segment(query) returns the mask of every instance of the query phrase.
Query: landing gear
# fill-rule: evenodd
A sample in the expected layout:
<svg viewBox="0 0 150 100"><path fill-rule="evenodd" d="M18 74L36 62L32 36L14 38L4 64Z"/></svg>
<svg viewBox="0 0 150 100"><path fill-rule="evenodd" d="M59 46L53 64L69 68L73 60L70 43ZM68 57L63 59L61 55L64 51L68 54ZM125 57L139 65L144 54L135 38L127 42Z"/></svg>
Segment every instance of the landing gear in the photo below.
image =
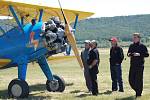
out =
<svg viewBox="0 0 150 100"><path fill-rule="evenodd" d="M17 79L15 79L11 81L8 87L8 93L10 97L21 98L27 97L29 94L29 87L26 81Z"/></svg>
<svg viewBox="0 0 150 100"><path fill-rule="evenodd" d="M54 79L54 80L51 81L47 80L46 85L47 90L50 92L63 92L65 89L65 83L64 79L56 75L53 75Z"/></svg>

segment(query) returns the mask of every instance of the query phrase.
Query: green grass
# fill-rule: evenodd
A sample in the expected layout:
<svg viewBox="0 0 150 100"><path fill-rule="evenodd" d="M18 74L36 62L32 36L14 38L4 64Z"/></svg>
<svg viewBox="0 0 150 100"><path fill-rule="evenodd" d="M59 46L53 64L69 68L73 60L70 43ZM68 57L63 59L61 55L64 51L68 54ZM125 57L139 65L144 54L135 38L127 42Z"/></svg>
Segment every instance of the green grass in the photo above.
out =
<svg viewBox="0 0 150 100"><path fill-rule="evenodd" d="M66 83L66 88L64 92L62 93L58 93L48 92L45 88L46 78L37 64L31 65L33 64L29 64L27 75L27 81L30 87L30 91L31 91L29 96L28 99L44 99L63 100L112 100L135 100L135 95L134 91L130 88L128 81L129 65L129 58L126 57L127 59L123 61L122 67L123 73L123 77L125 93L113 92L111 92L111 82L109 64L109 49L100 49L100 56L101 60L99 68L98 80L99 88L99 92L100 92L98 96L93 96L88 93L86 88L82 70L80 68L76 60L75 59L69 60L65 60L49 62L49 63L52 67L53 73L57 74L61 76L65 79ZM12 68L8 69L0 70L0 99L7 99L8 97L7 93L7 89L9 82L13 79L17 77L17 68ZM149 74L150 68L150 58L147 58L145 63L144 80L144 85L143 96L139 99L137 100L150 100L150 72ZM126 52L126 48L124 51Z"/></svg>

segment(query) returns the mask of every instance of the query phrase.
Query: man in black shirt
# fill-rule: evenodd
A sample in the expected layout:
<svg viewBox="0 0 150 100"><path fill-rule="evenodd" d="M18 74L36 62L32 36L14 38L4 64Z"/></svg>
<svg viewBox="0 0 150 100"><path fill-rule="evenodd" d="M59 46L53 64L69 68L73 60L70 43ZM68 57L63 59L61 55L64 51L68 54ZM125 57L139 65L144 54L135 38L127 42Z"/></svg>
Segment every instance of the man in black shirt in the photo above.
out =
<svg viewBox="0 0 150 100"><path fill-rule="evenodd" d="M89 66L89 71L91 79L92 85L92 94L94 95L98 95L98 86L97 79L97 75L99 72L98 68L100 60L99 57L99 53L97 49L97 42L94 40L92 40L91 43L91 49L89 53L89 57L87 61Z"/></svg>
<svg viewBox="0 0 150 100"><path fill-rule="evenodd" d="M131 44L128 51L127 56L130 57L130 65L129 78L129 82L131 87L136 93L136 97L137 97L141 96L143 89L143 79L144 63L144 57L148 57L149 55L148 51L145 45L141 44L140 42L140 38L141 38L139 33L134 33L133 36L133 44Z"/></svg>
<svg viewBox="0 0 150 100"><path fill-rule="evenodd" d="M110 69L111 73L112 85L112 91L117 91L118 89L118 84L119 86L119 92L124 92L123 85L122 77L122 73L121 64L124 58L123 50L119 45L118 47L117 40L118 42L117 38L114 37L110 39L112 47L111 46L110 53Z"/></svg>

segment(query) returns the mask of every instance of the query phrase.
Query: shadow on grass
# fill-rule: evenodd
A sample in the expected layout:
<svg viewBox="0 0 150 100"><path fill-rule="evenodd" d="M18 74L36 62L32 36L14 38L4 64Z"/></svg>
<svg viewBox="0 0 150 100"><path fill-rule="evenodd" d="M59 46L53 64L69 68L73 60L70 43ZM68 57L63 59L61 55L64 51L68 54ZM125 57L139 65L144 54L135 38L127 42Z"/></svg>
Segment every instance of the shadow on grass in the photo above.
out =
<svg viewBox="0 0 150 100"><path fill-rule="evenodd" d="M127 97L118 99L115 100L136 100L135 96L131 96Z"/></svg>
<svg viewBox="0 0 150 100"><path fill-rule="evenodd" d="M90 93L79 90L75 90L70 92L72 94L77 94L75 97L83 98L82 97L90 96Z"/></svg>
<svg viewBox="0 0 150 100"><path fill-rule="evenodd" d="M75 90L70 92L71 94L83 92L80 90Z"/></svg>
<svg viewBox="0 0 150 100"><path fill-rule="evenodd" d="M29 86L30 88L30 92L33 91L37 91L41 93L41 91L47 90L46 89L45 84L37 84L35 85ZM8 99L9 98L8 93L8 91L6 90L0 90L0 99ZM38 98L45 99L48 97L36 96L34 95L36 94L29 94L29 97L27 98L37 99Z"/></svg>
<svg viewBox="0 0 150 100"><path fill-rule="evenodd" d="M80 90L76 90L69 92L71 93L78 94L78 95L74 97L77 97L81 98L89 96L93 96L91 93L82 91ZM98 96L101 95L105 94L103 95L109 95L113 92L109 90L105 91L107 92L99 93Z"/></svg>
<svg viewBox="0 0 150 100"><path fill-rule="evenodd" d="M8 94L7 90L0 90L0 99L7 99L8 98Z"/></svg>
<svg viewBox="0 0 150 100"><path fill-rule="evenodd" d="M29 86L30 90L30 92L33 92L38 91L38 93L34 94L29 94L29 97L27 98L38 99L36 98L46 99L47 97L38 96L34 96L38 94L44 93L44 92L46 89L46 85L44 84L35 84L37 85L33 85ZM7 89L5 90L0 90L0 99L8 99L9 97L8 98L8 93ZM74 84L72 83L67 83L66 86L71 86ZM48 98L50 98L49 96Z"/></svg>
<svg viewBox="0 0 150 100"><path fill-rule="evenodd" d="M49 100L50 99L51 100L52 98L52 96L41 96L29 95L29 97L27 99L31 100L29 99L34 100Z"/></svg>
<svg viewBox="0 0 150 100"><path fill-rule="evenodd" d="M100 93L98 94L101 95L108 95L112 94L113 91L107 90L106 92Z"/></svg>
<svg viewBox="0 0 150 100"><path fill-rule="evenodd" d="M66 83L65 86L70 86L74 85L74 83Z"/></svg>
<svg viewBox="0 0 150 100"><path fill-rule="evenodd" d="M83 93L84 94L81 94L74 97L83 98L89 96L93 96L91 94L87 94Z"/></svg>

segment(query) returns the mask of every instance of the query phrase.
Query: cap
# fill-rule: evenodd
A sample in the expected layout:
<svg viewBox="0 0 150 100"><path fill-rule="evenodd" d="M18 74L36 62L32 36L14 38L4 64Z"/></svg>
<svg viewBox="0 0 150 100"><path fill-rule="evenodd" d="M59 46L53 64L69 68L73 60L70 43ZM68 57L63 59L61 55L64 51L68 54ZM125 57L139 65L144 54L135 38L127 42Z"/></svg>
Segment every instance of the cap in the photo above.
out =
<svg viewBox="0 0 150 100"><path fill-rule="evenodd" d="M112 37L109 41L116 42L118 42L118 39L116 37Z"/></svg>
<svg viewBox="0 0 150 100"><path fill-rule="evenodd" d="M91 43L96 45L97 46L98 45L96 40L92 40Z"/></svg>
<svg viewBox="0 0 150 100"><path fill-rule="evenodd" d="M96 40L92 40L91 43L97 43L97 41Z"/></svg>
<svg viewBox="0 0 150 100"><path fill-rule="evenodd" d="M90 40L85 40L84 43L91 43Z"/></svg>
<svg viewBox="0 0 150 100"><path fill-rule="evenodd" d="M140 38L141 37L140 33L133 33L133 36L136 36Z"/></svg>

